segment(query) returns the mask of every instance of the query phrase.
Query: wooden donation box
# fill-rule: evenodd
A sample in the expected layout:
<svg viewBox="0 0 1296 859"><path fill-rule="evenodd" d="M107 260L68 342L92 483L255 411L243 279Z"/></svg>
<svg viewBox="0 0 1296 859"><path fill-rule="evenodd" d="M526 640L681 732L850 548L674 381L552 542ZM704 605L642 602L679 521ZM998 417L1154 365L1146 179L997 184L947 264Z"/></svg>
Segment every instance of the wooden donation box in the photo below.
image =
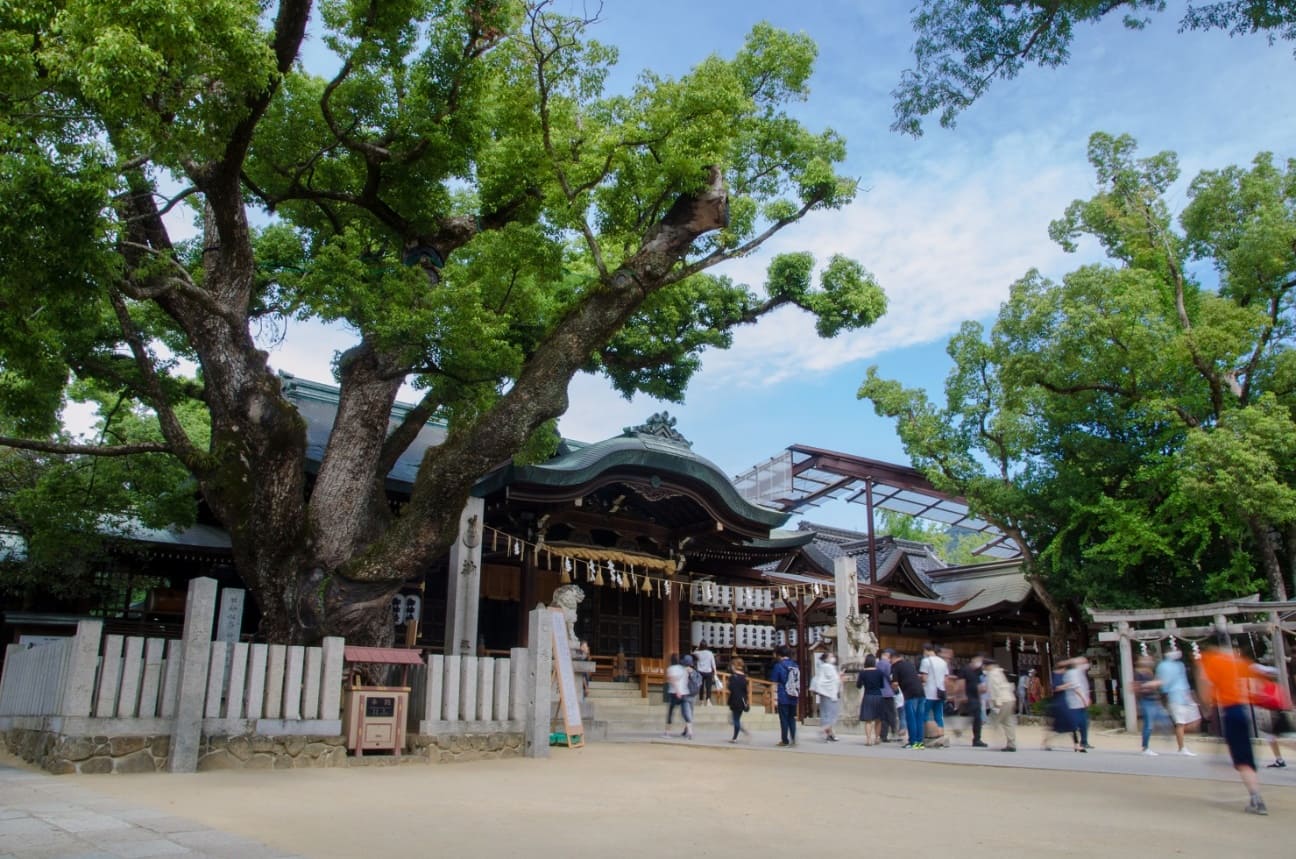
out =
<svg viewBox="0 0 1296 859"><path fill-rule="evenodd" d="M347 748L360 757L366 751L392 751L398 758L404 747L406 739L410 686L406 685L394 686L372 686L360 685L356 673L351 671L351 681L345 691L346 698L343 713L343 727ZM347 646L344 650L344 661L353 665L361 663L399 665L403 666L402 676L407 677L409 665L420 665L422 660L418 651L400 649Z"/></svg>

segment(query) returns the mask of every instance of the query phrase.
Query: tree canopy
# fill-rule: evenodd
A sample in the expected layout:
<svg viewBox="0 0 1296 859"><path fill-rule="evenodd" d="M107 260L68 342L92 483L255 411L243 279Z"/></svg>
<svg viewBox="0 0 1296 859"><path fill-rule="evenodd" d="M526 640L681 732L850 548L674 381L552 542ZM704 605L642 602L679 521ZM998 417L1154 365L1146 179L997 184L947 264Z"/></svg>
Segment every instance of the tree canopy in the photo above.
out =
<svg viewBox="0 0 1296 859"><path fill-rule="evenodd" d="M601 371L620 390L679 400L705 349L729 346L734 328L789 303L814 313L822 336L872 323L885 311L885 296L859 262L833 257L814 280L814 261L800 253L775 258L764 292L711 270L747 254L812 211L841 208L855 193L855 180L839 173L846 144L833 130L809 130L787 112L804 97L817 50L808 38L758 24L733 58L707 57L678 79L645 71L627 93L605 91L617 50L585 37L586 22L517 0L403 0L399 2L215 0L198 5L156 0L44 1L0 6L0 170L8 179L0 189L0 370L0 405L13 431L0 444L51 455L170 456L192 475L206 505L229 528L237 567L259 600L267 635L285 642L332 632L383 639L388 597L451 542L472 482L510 455L542 453L576 372ZM340 399L337 421L307 498L304 429L257 339L303 320L342 324L355 334L355 345L334 358ZM152 440L75 446L56 436L58 409L77 383L123 397L157 423ZM449 439L425 457L409 503L395 516L383 499L383 478L433 413L448 421ZM423 397L400 426L388 433L394 398L407 380ZM199 234L173 240L178 214L191 216ZM325 60L302 61L307 31ZM200 433L182 416L195 407L207 417ZM179 358L199 367L196 380L178 374Z"/></svg>
<svg viewBox="0 0 1296 859"><path fill-rule="evenodd" d="M1129 29L1143 29L1153 15L1165 12L1166 0L923 0L914 8L914 67L905 71L893 95L896 100L894 130L919 136L924 118L937 113L941 126L953 127L959 114L985 93L994 81L1012 79L1027 65L1057 67L1067 62L1072 41L1078 28L1118 14ZM1179 24L1182 30L1223 30L1232 36L1264 32L1271 40L1296 40L1296 4L1285 0L1218 0L1214 2L1189 3Z"/></svg>
<svg viewBox="0 0 1296 859"><path fill-rule="evenodd" d="M1073 202L1049 230L1069 250L1082 240L1097 240L1110 258L1105 264L1083 266L1056 283L1033 271L1015 283L990 332L970 321L948 345L953 362L942 406L871 371L860 392L881 415L893 417L908 452L939 487L966 495L975 510L1016 538L1036 576L1058 597L1114 605L1196 602L1264 590L1283 600L1296 562L1296 514L1291 453L1296 436L1293 364L1293 292L1296 288L1296 162L1280 165L1264 153L1249 166L1202 172L1189 186L1189 201L1176 220L1165 195L1180 175L1173 152L1139 159L1133 139L1096 133L1088 147L1100 190L1092 199ZM1204 263L1215 269L1217 289L1192 276Z"/></svg>

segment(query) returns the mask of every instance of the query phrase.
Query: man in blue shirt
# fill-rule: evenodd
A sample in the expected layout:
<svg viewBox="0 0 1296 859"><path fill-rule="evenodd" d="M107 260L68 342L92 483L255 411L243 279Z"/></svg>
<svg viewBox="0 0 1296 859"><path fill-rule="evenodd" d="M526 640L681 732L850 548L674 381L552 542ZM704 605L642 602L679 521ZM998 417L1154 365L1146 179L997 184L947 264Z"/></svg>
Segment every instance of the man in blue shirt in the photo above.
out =
<svg viewBox="0 0 1296 859"><path fill-rule="evenodd" d="M780 645L774 650L779 659L775 664L771 672L771 680L775 685L777 696L777 706L780 722L781 740L779 746L796 746L796 721L799 692L792 694L788 689L788 681L794 670L799 676L799 669L790 657L790 648L786 645Z"/></svg>

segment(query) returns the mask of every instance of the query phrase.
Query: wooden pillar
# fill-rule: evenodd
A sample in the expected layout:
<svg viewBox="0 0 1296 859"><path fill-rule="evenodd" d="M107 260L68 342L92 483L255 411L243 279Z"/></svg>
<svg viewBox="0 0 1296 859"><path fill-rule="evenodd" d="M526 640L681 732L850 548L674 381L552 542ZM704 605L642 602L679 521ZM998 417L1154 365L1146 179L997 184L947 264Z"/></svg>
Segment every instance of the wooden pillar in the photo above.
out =
<svg viewBox="0 0 1296 859"><path fill-rule="evenodd" d="M663 612L662 645L663 650L662 658L668 661L672 654L679 654L680 606L680 600L682 584L670 580L667 584L667 595L664 601Z"/></svg>
<svg viewBox="0 0 1296 859"><path fill-rule="evenodd" d="M1132 734L1136 733L1138 729L1138 717L1136 701L1133 683L1133 662L1131 641L1130 637L1131 627L1128 622L1122 621L1118 623L1119 641L1119 650L1121 677L1122 701L1124 708L1125 728L1127 733Z"/></svg>
<svg viewBox="0 0 1296 859"><path fill-rule="evenodd" d="M809 671L805 621L806 613L803 593L799 593L795 609L797 632L797 646L795 650L795 660L800 667L801 689L801 694L798 700L798 718L803 721L807 715L809 707L808 696L808 675Z"/></svg>
<svg viewBox="0 0 1296 859"><path fill-rule="evenodd" d="M1279 613L1275 610L1270 612L1269 620L1272 625L1271 642L1275 663L1278 674L1278 680L1283 690L1290 694L1291 688L1288 663L1285 648L1284 634Z"/></svg>
<svg viewBox="0 0 1296 859"><path fill-rule="evenodd" d="M867 519L867 534L869 549L870 586L877 587L877 564L874 527L874 512L872 492L872 479L866 479L865 484ZM875 592L870 595L871 623L873 632L880 637L879 605L877 596Z"/></svg>
<svg viewBox="0 0 1296 859"><path fill-rule="evenodd" d="M529 560L530 556L525 550L522 554L520 569L521 583L521 601L518 643L525 643L529 641L530 616L537 603L537 591L533 572Z"/></svg>

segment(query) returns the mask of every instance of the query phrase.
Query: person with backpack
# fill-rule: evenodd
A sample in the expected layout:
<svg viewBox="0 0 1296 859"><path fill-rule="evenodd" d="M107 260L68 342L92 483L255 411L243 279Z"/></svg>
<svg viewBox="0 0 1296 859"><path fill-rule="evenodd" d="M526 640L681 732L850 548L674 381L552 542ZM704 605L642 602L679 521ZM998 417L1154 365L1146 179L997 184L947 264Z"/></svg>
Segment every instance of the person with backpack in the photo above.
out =
<svg viewBox="0 0 1296 859"><path fill-rule="evenodd" d="M673 715L677 706L680 710L685 726L682 737L692 740L693 702L701 685L701 678L692 666L693 661L691 656L684 656L682 662L676 653L671 655L670 664L665 673L667 682L668 710L663 738L670 738Z"/></svg>
<svg viewBox="0 0 1296 859"><path fill-rule="evenodd" d="M786 645L780 645L774 650L778 659L771 671L771 680L775 685L777 693L777 706L780 722L781 741L777 744L783 747L796 746L796 719L800 693L800 668L790 657L790 648Z"/></svg>

